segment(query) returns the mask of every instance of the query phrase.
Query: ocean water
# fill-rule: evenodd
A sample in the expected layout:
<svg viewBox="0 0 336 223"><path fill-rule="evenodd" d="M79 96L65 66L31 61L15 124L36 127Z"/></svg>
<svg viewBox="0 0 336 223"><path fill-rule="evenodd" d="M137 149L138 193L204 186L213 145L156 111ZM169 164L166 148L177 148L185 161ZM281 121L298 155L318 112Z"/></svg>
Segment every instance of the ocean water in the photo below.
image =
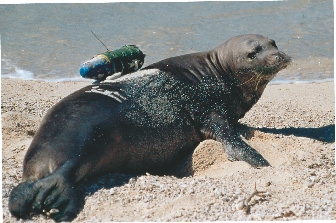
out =
<svg viewBox="0 0 336 223"><path fill-rule="evenodd" d="M90 59L95 55L106 51L105 47L92 35L92 30L110 50L117 49L124 45L133 44L137 45L146 55L144 66L168 57L212 49L235 35L250 33L258 33L275 40L279 49L290 55L293 60L293 64L278 74L271 83L276 84L296 82L312 82L331 81L334 77L334 17L332 0L288 0L290 1L252 2L232 2L228 1L216 2L145 3L58 4L34 4L0 5L1 63L1 78L11 78L34 79L49 81L84 80L79 74L79 69L82 63Z"/></svg>

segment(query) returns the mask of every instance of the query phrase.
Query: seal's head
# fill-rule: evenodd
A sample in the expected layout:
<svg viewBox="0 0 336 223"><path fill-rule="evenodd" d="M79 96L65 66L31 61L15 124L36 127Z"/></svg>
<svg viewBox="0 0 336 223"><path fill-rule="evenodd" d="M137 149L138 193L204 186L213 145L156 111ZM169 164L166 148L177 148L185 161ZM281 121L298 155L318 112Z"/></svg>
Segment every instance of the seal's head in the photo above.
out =
<svg viewBox="0 0 336 223"><path fill-rule="evenodd" d="M236 86L240 86L245 89L249 89L250 93L252 89L258 92L262 93L266 85L275 75L278 72L289 64L291 60L289 56L278 50L274 40L268 38L261 35L253 34L249 34L245 35L240 35L230 39L220 46L215 49L218 58L226 58L218 60L226 71L230 78Z"/></svg>

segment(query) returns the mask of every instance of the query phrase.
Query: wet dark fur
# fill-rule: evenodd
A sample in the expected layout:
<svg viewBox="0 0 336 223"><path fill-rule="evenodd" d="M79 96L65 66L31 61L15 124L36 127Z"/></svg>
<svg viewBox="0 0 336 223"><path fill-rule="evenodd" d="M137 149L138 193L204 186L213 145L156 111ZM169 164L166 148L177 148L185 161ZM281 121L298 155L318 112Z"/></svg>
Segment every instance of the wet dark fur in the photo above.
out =
<svg viewBox="0 0 336 223"><path fill-rule="evenodd" d="M231 160L243 160L256 167L270 165L260 154L243 141L235 129L235 124L259 99L266 85L280 69L285 68L290 61L289 57L278 51L274 41L258 35L243 35L234 38L211 51L169 58L149 66L143 70L154 68L161 71L148 70L154 75L128 80L104 82L96 86L88 86L68 96L55 105L44 118L29 148L24 161L23 182L11 191L9 202L9 209L14 216L21 217L33 212L39 213L56 208L59 212L49 215L55 220L73 220L80 210L75 191L77 183L84 178L108 172L155 173L164 173L173 164L194 150L201 141L207 139L215 139L223 144L223 148ZM110 97L93 91L112 92L114 96Z"/></svg>

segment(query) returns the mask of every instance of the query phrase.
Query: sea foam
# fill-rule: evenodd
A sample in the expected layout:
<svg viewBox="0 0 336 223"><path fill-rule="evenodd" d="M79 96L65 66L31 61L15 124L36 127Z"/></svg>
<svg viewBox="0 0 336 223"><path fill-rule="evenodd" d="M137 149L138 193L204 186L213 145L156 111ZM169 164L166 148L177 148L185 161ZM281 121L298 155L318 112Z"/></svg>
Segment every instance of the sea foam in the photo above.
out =
<svg viewBox="0 0 336 223"><path fill-rule="evenodd" d="M30 71L21 69L21 68L16 65L17 64L11 63L12 62L8 59L2 58L1 61L2 68L1 69L1 78L18 78L26 80L33 80L34 78L34 73Z"/></svg>

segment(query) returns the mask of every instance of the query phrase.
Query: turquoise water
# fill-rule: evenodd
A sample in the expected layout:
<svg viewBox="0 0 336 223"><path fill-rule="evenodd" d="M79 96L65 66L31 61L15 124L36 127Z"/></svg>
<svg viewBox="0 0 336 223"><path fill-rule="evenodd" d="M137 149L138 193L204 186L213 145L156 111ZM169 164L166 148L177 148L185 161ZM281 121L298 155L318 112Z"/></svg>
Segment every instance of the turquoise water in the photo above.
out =
<svg viewBox="0 0 336 223"><path fill-rule="evenodd" d="M135 44L147 55L144 66L168 57L194 52L209 50L219 45L228 39L236 35L248 33L256 33L264 35L275 40L280 49L293 57L293 64L274 78L273 83L285 83L299 81L323 81L332 80L334 75L334 26L333 1L298 0L274 2L202 2L180 3L118 3L96 4L38 4L0 5L0 28L2 57L1 76L28 79L41 79L51 81L74 80L83 80L79 74L79 66L96 54L106 51L105 47L92 35L91 30L99 37L110 50L116 49L126 44Z"/></svg>

